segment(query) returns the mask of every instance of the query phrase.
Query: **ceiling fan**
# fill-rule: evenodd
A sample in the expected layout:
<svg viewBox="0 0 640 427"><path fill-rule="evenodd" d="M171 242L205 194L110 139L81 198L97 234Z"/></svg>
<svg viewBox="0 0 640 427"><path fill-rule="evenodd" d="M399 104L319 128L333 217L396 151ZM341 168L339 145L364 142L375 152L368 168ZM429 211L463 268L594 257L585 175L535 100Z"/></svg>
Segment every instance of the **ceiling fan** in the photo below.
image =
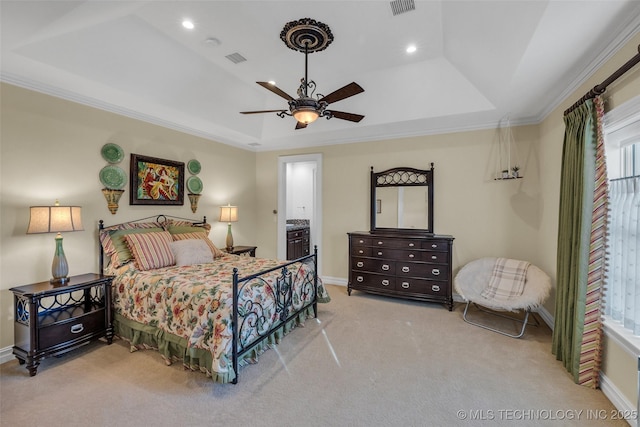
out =
<svg viewBox="0 0 640 427"><path fill-rule="evenodd" d="M298 120L295 129L302 129L320 117L324 117L328 119L335 118L359 123L364 117L363 115L328 109L329 104L334 103L363 92L363 88L354 82L346 85L325 96L320 94L314 96L316 85L313 80L309 81L307 76L308 66L308 54L324 50L333 40L333 35L327 25L309 18L305 18L300 20L287 23L279 36L289 48L305 53L305 74L297 91L298 98L294 98L273 84L266 82L256 82L261 86L287 100L290 109L279 109L241 112L241 114L254 114L275 112L280 117L291 116Z"/></svg>

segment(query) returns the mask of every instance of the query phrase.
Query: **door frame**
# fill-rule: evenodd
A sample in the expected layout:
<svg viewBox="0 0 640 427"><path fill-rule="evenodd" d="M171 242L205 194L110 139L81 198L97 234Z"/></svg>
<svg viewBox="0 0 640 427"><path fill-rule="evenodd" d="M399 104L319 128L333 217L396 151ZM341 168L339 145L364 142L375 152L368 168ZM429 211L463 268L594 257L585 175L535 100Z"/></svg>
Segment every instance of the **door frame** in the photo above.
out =
<svg viewBox="0 0 640 427"><path fill-rule="evenodd" d="M278 157L278 205L277 226L277 257L280 259L286 259L286 210L287 202L286 198L287 190L287 165L295 163L315 163L316 169L313 188L314 209L310 229L311 242L318 247L318 259L321 260L322 243L322 153L313 154L282 156ZM318 275L320 275L322 270L320 261L318 264ZM309 249L313 252L313 246Z"/></svg>

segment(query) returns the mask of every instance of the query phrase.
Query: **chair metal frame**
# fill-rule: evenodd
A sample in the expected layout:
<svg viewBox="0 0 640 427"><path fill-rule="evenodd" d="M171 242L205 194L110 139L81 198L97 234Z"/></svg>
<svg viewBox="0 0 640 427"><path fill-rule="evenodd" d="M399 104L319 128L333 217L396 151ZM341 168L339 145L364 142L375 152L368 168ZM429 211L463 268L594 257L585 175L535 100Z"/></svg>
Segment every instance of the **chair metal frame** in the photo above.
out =
<svg viewBox="0 0 640 427"><path fill-rule="evenodd" d="M482 308L479 304L469 300L466 304L463 314L463 320L467 323L504 335L513 338L520 338L524 335L526 326L529 325L538 327L540 324L536 317L532 316L534 323L528 323L529 316L531 312L531 309L526 309L524 319L520 319L514 316L510 316L487 309ZM471 303L480 311L489 314L514 321L518 323L522 323L522 328L518 334L512 334L489 326L485 324L475 322L468 319L467 316L468 309Z"/></svg>

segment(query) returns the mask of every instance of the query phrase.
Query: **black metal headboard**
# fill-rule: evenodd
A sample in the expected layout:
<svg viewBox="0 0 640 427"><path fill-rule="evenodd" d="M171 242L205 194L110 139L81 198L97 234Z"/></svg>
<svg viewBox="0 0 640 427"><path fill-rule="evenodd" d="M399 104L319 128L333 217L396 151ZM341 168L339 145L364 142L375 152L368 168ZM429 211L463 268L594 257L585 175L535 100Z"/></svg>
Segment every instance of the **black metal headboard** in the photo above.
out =
<svg viewBox="0 0 640 427"><path fill-rule="evenodd" d="M141 223L152 219L161 225L161 226L172 219L191 222L195 226L202 226L207 223L204 215L202 221L170 215L159 214L159 215L132 220L117 224L113 224L105 226L103 219L99 220L98 229L99 263L100 273L104 274L104 251L100 237L100 231L106 228L116 227L120 225L135 223Z"/></svg>

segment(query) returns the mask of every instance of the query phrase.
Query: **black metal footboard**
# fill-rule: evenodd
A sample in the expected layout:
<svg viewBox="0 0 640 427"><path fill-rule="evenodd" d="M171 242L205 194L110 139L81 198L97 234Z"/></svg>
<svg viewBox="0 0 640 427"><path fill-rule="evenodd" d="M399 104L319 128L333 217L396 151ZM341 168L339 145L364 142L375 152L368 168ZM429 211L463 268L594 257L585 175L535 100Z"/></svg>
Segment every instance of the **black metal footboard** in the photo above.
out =
<svg viewBox="0 0 640 427"><path fill-rule="evenodd" d="M232 383L237 384L239 375L239 361L241 357L261 343L278 329L307 309L313 307L314 316L317 317L318 288L317 265L317 247L314 247L314 253L279 266L248 276L240 278L236 267L233 271L233 300L232 329L233 333L232 348L232 364L235 374ZM264 309L260 302L248 300L240 304L240 295L246 288L255 285L266 285L272 288L276 306L277 319L270 328L263 328L267 321ZM290 267L295 264L304 264L310 267L311 271L304 274L292 274ZM266 279L266 275L272 276L277 273L276 279L269 285ZM295 308L300 303L302 304Z"/></svg>

